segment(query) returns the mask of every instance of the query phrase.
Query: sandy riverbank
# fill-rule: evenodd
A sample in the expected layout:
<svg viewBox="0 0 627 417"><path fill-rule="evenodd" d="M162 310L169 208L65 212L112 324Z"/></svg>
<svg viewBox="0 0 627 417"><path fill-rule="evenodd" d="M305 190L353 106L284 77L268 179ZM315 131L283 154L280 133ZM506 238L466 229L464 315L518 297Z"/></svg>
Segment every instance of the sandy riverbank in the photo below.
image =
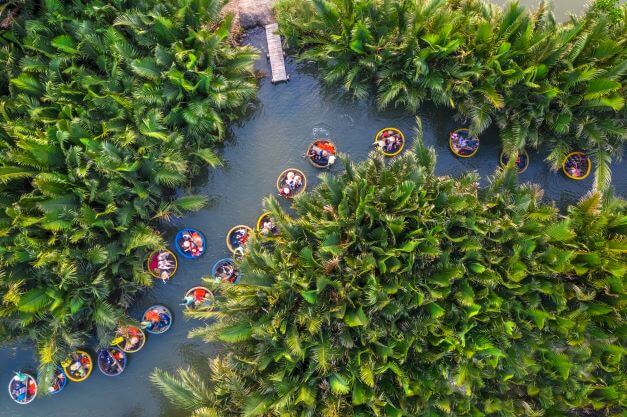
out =
<svg viewBox="0 0 627 417"><path fill-rule="evenodd" d="M272 11L272 7L276 0L230 0L222 11L226 13L231 12L235 14L235 27L245 29L249 29L256 26L263 26L275 21Z"/></svg>

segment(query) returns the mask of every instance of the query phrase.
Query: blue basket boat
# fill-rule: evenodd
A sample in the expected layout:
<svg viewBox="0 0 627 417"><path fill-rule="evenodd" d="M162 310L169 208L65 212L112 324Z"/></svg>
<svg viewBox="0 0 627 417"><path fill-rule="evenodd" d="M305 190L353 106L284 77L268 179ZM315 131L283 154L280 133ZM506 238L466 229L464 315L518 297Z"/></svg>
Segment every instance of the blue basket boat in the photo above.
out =
<svg viewBox="0 0 627 417"><path fill-rule="evenodd" d="M176 235L173 244L178 254L188 259L196 259L202 256L206 251L206 239L202 232L196 229L190 228L186 228L179 231Z"/></svg>

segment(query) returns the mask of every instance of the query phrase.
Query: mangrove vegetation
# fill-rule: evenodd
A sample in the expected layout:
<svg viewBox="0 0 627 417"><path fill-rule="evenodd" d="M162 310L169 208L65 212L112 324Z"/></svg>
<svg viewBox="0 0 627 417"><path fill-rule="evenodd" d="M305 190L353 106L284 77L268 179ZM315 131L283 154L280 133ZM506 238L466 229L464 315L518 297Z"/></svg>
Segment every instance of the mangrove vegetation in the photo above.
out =
<svg viewBox="0 0 627 417"><path fill-rule="evenodd" d="M541 202L542 191L534 185L517 186L514 169L499 170L484 189L479 188L477 174L469 173L456 178L437 176L435 151L422 145L420 123L415 148L387 163L379 153L358 164L344 160L345 172L337 175L321 174L321 184L293 201L294 216L270 198L265 202L280 230L279 237L254 239L240 264L243 278L238 285L217 288L214 310L192 312L191 316L207 320L189 336L223 344L221 355L211 359L209 377L193 369L182 369L176 374L157 369L152 378L172 403L189 411L189 416L430 416L539 416L616 415L625 404L624 335L627 211L624 201L593 191L562 214L554 205Z"/></svg>
<svg viewBox="0 0 627 417"><path fill-rule="evenodd" d="M0 29L0 59L3 63L0 90L0 341L23 340L36 342L42 365L61 361L74 348L85 343L95 332L103 345L110 342L113 330L126 319L125 310L139 291L153 282L144 265L148 252L167 246L155 227L158 222L204 207L207 197L181 193L201 167L221 164L213 148L225 137L228 123L236 118L257 92L252 66L257 54L253 48L235 46L230 39L232 16L220 17L220 0L175 0L166 2L147 0L79 1L44 0L28 2L11 2L1 10L3 19Z"/></svg>
<svg viewBox="0 0 627 417"><path fill-rule="evenodd" d="M149 337L164 338L179 311L203 322L188 335L218 347L207 368L155 369L150 379L171 402L192 417L542 417L616 416L627 408L626 338L627 204L612 194L610 163L621 159L626 137L627 6L612 0L593 0L582 15L557 24L547 1L531 12L513 1L502 9L482 0L277 0L276 14L283 34L302 62L314 63L323 79L343 94L410 115L409 123L424 102L447 108L460 125L448 135L451 152L463 159L479 151L480 135L494 124L502 140L501 165L482 188L476 171L454 177L436 175L436 152L424 144L421 118L416 118L414 143L397 127L373 126L361 149L375 149L365 161L355 162L339 150L356 148L317 125L303 155L320 174L317 179L303 168L282 166L275 188L283 203L270 196L254 228L235 220L220 236L185 223L168 244L159 230L169 221L205 207L209 197L192 193L195 178L222 163L216 149L256 97L255 48L240 45L233 15L223 13L224 0L9 0L0 5L0 283L0 344L34 346L41 366L37 373L25 368L11 376L8 395L19 405L29 404L39 393L59 394L68 382L85 382L95 368L111 378L121 374ZM558 208L537 185L518 183L518 173L527 169L531 147L542 151L553 168L561 167L570 179L584 179L595 166L593 187L578 203ZM230 253L215 262L208 278L154 300L136 298L158 278L166 284L181 270L213 249L215 237L223 238ZM231 212L256 207L256 195L241 190L260 184L257 166L238 153L241 182L228 182L222 196ZM296 133L272 127L265 167L296 149ZM163 346L147 363L166 367L180 355ZM144 302L152 302L138 321L131 318ZM266 158L254 145L253 158ZM213 223L219 213L202 220Z"/></svg>
<svg viewBox="0 0 627 417"><path fill-rule="evenodd" d="M572 150L582 150L593 156L596 188L603 189L609 185L611 176L609 165L612 159L621 159L627 133L625 126L625 72L627 68L627 4L618 5L618 0L593 0L586 12L563 23L555 23L550 2L542 2L537 10L529 11L516 2L509 3L503 10L485 0L280 0L277 9L281 30L302 61L316 63L323 79L359 99L374 94L380 108L390 107L415 111L426 101L452 109L469 122L472 133L479 134L492 125L498 126L505 151L511 155L526 148L539 148L548 152L547 162L557 170L565 157Z"/></svg>

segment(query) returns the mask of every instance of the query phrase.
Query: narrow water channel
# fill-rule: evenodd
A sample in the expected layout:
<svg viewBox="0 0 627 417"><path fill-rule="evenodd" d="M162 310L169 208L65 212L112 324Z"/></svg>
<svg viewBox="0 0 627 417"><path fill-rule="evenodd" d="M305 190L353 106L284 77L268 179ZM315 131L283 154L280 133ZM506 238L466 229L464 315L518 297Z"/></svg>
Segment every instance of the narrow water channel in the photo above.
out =
<svg viewBox="0 0 627 417"><path fill-rule="evenodd" d="M262 78L257 103L251 103L250 115L239 124L232 127L232 137L224 146L222 154L226 163L223 169L208 171L197 179L191 192L211 196L212 202L207 208L164 227L164 234L171 238L182 225L199 228L207 236L207 253L199 260L179 259L180 269L173 281L166 284L158 282L139 299L130 314L137 318L149 306L157 302L171 308L174 314L174 325L165 335L150 336L143 350L130 356L128 368L120 377L106 377L96 370L86 382L68 385L62 394L51 397L40 397L28 406L19 406L12 402L5 391L0 392L0 417L179 417L186 414L172 410L148 380L155 366L171 370L190 364L206 370L206 358L214 355L218 347L187 339L187 333L201 322L186 319L178 303L187 289L199 283L202 276L207 275L214 261L227 255L224 236L230 227L237 224L253 225L262 209L260 204L263 197L276 193L275 182L277 176L284 168L297 167L305 172L312 187L316 185L318 172L301 157L311 139L319 134L333 137L340 150L356 161L367 159L374 133L383 127L396 126L411 137L415 116L398 111L378 112L372 104L343 99L337 92L323 87L313 71L296 65L290 60L287 67L292 79L289 83L273 86L267 77ZM459 125L450 112L425 105L420 112L423 121L426 143L436 147L438 154L437 171L441 174L457 175L468 170L477 170L484 179L496 169L500 148L496 130L491 130L481 136L481 146L476 158L460 160L452 156L448 149L447 133ZM559 173L551 172L542 161L544 155L530 152L531 165L520 181L537 183L545 189L545 196L562 204L574 201L590 189L591 179L580 182L570 181ZM0 348L0 386L5 387L15 370L34 368L35 360L30 349ZM624 163L613 167L615 188L623 197L627 192L627 171ZM247 42L265 50L264 32L258 29L247 34ZM269 65L261 58L258 65L261 71L269 73Z"/></svg>

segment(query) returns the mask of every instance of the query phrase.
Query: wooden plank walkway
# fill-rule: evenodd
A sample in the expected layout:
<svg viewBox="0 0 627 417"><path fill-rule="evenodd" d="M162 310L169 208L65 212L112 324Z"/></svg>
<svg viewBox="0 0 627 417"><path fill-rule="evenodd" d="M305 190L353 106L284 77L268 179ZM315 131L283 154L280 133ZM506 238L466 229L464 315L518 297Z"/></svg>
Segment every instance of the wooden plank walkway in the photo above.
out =
<svg viewBox="0 0 627 417"><path fill-rule="evenodd" d="M280 35L278 33L278 23L274 23L265 26L268 49L268 53L271 66L272 76L272 82L275 83L284 81L288 81L289 78L286 72L284 57Z"/></svg>

